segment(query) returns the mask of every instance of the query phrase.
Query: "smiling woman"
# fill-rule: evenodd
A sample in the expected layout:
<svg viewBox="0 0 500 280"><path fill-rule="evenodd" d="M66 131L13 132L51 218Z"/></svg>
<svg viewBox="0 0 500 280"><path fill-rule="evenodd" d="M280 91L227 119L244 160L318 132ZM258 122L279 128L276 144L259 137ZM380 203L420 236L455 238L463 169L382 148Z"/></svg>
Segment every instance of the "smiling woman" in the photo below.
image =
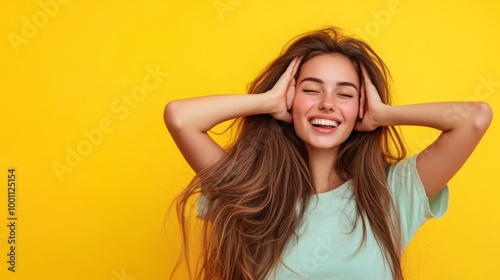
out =
<svg viewBox="0 0 500 280"><path fill-rule="evenodd" d="M360 96L360 80L352 62L340 53L318 55L303 63L299 73L295 96L293 104L293 115L295 132L304 142L310 154L312 148L317 147L331 152L334 156L338 146L346 140L351 133L358 117ZM328 188L335 187L328 184Z"/></svg>
<svg viewBox="0 0 500 280"><path fill-rule="evenodd" d="M448 182L465 162L487 129L492 117L491 107L484 103L468 103L469 117L453 123L445 121L441 114L458 103L444 103L397 106L391 106L388 83L388 71L384 63L365 42L344 35L337 28L327 28L300 35L250 85L248 95L219 95L172 101L165 108L165 122L180 151L197 175L177 199L177 209L183 232L184 254L189 268L186 208L188 199L201 192L197 215L204 220L201 234L203 245L199 265L193 271L195 279L403 279L401 255L418 228L430 218L439 218L446 212L448 201ZM420 153L406 159L406 150L396 129L397 125L418 125L442 130L441 137ZM226 150L219 146L206 132L216 125L232 118L239 118L237 140Z"/></svg>

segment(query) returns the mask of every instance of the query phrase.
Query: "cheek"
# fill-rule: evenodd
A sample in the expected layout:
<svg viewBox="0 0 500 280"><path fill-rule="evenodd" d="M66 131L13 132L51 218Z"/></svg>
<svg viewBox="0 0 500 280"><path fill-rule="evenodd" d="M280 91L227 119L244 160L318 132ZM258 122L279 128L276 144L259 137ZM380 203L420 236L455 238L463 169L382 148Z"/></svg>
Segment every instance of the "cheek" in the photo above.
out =
<svg viewBox="0 0 500 280"><path fill-rule="evenodd" d="M311 104L310 105L311 102L307 97L302 94L296 94L296 95L293 102L292 109L292 114L294 127L295 131L299 136L302 135L302 132L306 124L305 117L310 108Z"/></svg>
<svg viewBox="0 0 500 280"><path fill-rule="evenodd" d="M292 107L292 115L295 116L301 115L305 113L307 105L307 100L300 94L299 94L295 96Z"/></svg>
<svg viewBox="0 0 500 280"><path fill-rule="evenodd" d="M357 120L359 112L358 104L353 102L354 103L346 104L347 105L343 107L343 114L346 119L346 121L350 122L354 122Z"/></svg>

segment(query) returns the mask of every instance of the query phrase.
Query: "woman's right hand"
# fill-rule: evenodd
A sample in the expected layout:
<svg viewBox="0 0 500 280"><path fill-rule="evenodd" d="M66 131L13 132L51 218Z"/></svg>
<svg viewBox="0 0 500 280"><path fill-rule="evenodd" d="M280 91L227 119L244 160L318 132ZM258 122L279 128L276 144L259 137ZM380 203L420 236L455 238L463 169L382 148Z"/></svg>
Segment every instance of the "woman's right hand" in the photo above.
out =
<svg viewBox="0 0 500 280"><path fill-rule="evenodd" d="M280 120L291 123L292 121L292 114L290 113L295 95L295 88L296 82L294 77L297 71L301 61L303 57L295 57L291 62L284 73L281 76L272 89L267 92L266 94L274 95L274 99L276 103L275 108L271 114L275 119Z"/></svg>

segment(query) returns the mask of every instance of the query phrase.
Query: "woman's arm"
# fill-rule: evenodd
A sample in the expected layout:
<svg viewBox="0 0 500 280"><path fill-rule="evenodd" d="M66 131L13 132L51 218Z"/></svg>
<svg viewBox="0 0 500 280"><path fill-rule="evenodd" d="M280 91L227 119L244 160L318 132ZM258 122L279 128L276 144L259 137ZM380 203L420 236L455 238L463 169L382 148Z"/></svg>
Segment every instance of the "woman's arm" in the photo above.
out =
<svg viewBox="0 0 500 280"><path fill-rule="evenodd" d="M414 125L431 127L442 131L441 135L430 145L423 150L417 157L417 169L422 182L425 188L427 196L430 198L442 189L445 185L458 171L472 153L486 131L492 119L492 112L491 108L487 103L481 102L451 102L449 103L438 103L387 107L380 121L384 126L393 125ZM457 118L446 118L454 108L463 106L468 108L467 115L456 115Z"/></svg>
<svg viewBox="0 0 500 280"><path fill-rule="evenodd" d="M364 71L366 103L367 101L367 109L363 121L357 124L356 130L368 131L380 126L411 125L431 127L442 131L438 139L422 151L417 157L417 169L428 197L432 197L440 191L451 178L455 175L471 154L488 128L492 119L493 113L491 107L485 102L449 102L399 106L390 106L382 103L375 88Z"/></svg>
<svg viewBox="0 0 500 280"><path fill-rule="evenodd" d="M210 96L173 101L167 104L164 114L165 123L174 141L188 163L196 173L213 163L224 155L225 152L206 132L216 125L224 121L238 117L255 114L263 114L271 112L272 108L268 108L271 103L269 94L235 94L233 95L224 95Z"/></svg>
<svg viewBox="0 0 500 280"><path fill-rule="evenodd" d="M164 115L165 123L177 146L192 169L197 172L209 166L222 157L226 153L206 132L219 123L235 118L259 114L271 114L277 119L291 122L291 115L288 111L291 107L294 95L295 82L293 78L300 62L298 57L292 61L287 69L273 88L264 94L242 94L209 96L173 101L169 102L165 108Z"/></svg>

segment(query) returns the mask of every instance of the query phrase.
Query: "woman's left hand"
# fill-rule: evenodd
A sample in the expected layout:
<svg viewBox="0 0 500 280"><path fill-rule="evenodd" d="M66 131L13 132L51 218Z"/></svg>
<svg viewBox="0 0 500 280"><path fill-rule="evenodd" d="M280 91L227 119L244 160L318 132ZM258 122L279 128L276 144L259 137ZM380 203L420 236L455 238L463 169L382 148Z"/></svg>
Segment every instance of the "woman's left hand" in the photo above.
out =
<svg viewBox="0 0 500 280"><path fill-rule="evenodd" d="M360 102L359 119L354 126L354 130L359 131L372 131L378 127L383 125L381 119L384 114L384 110L389 106L382 102L378 92L376 88L369 77L365 68L362 64L361 66L363 78L363 83L361 87L361 95Z"/></svg>

